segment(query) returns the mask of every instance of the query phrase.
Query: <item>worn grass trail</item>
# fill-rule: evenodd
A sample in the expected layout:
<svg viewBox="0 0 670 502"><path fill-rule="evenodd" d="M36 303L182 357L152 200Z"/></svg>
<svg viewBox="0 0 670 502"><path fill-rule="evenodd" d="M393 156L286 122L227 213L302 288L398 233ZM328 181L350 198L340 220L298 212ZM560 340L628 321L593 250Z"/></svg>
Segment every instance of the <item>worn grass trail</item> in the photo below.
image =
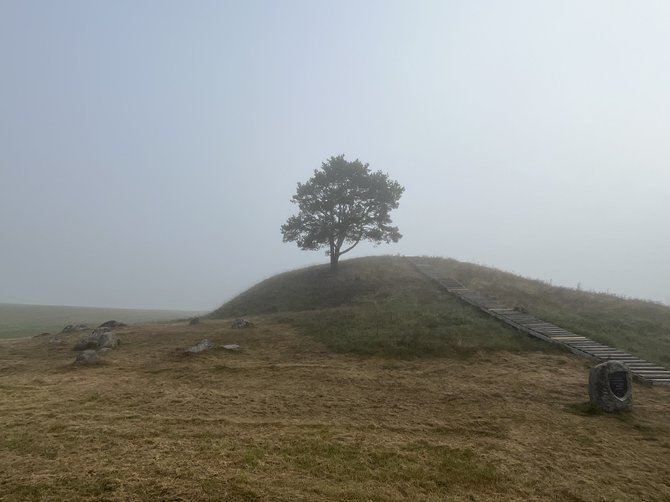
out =
<svg viewBox="0 0 670 502"><path fill-rule="evenodd" d="M131 327L119 332L124 344L98 368L73 368L72 336L65 345L53 344L45 339L0 342L0 494L1 500L350 500L354 501L449 500L663 500L670 497L670 390L635 386L635 410L630 414L614 416L591 414L586 406L587 364L571 354L533 352L475 352L440 358L407 359L334 353L313 336L306 337L284 322L277 324L272 316L256 316L256 328L232 331L226 321L208 321L196 326L180 324ZM206 337L217 343L240 343L240 353L213 352L187 357L180 350Z"/></svg>

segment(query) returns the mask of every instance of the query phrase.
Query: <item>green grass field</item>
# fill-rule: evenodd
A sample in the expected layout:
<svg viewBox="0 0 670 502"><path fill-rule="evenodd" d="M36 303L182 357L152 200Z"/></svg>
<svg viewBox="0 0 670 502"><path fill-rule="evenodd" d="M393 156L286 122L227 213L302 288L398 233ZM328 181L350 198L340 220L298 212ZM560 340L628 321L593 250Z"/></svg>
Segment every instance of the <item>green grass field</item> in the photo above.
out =
<svg viewBox="0 0 670 502"><path fill-rule="evenodd" d="M118 309L83 307L59 306L25 305L0 303L0 339L29 337L46 332L54 334L60 332L67 324L85 324L91 327L95 327L108 320L115 320L128 324L171 320L199 315L203 313L186 311Z"/></svg>

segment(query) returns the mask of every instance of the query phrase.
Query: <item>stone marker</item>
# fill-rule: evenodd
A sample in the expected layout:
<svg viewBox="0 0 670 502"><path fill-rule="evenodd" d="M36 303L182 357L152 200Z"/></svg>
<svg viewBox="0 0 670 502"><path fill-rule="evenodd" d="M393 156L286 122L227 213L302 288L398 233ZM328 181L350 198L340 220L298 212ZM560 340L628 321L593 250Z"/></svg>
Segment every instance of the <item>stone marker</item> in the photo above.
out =
<svg viewBox="0 0 670 502"><path fill-rule="evenodd" d="M633 404L632 393L632 378L629 369L622 363L618 361L608 361L592 367L589 374L589 394L592 405L606 412L614 412L630 410Z"/></svg>

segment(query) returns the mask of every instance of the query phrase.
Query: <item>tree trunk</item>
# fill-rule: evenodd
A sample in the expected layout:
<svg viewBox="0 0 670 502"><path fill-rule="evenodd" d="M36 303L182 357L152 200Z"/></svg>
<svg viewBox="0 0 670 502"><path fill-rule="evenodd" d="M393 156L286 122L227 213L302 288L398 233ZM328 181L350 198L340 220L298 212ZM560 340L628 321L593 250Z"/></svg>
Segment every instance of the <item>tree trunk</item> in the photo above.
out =
<svg viewBox="0 0 670 502"><path fill-rule="evenodd" d="M331 252L330 257L330 272L335 273L337 273L338 269L338 265L339 253Z"/></svg>

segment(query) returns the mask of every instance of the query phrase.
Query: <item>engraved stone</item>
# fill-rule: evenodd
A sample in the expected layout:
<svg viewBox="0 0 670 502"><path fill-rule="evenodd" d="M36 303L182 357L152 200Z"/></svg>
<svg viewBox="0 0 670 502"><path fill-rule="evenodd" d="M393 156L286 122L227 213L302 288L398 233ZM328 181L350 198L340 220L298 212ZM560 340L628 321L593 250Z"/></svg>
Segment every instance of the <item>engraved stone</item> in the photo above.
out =
<svg viewBox="0 0 670 502"><path fill-rule="evenodd" d="M608 361L592 367L589 374L589 394L591 402L594 406L607 412L613 412L629 410L632 408L632 378L629 369L622 363L618 361Z"/></svg>

